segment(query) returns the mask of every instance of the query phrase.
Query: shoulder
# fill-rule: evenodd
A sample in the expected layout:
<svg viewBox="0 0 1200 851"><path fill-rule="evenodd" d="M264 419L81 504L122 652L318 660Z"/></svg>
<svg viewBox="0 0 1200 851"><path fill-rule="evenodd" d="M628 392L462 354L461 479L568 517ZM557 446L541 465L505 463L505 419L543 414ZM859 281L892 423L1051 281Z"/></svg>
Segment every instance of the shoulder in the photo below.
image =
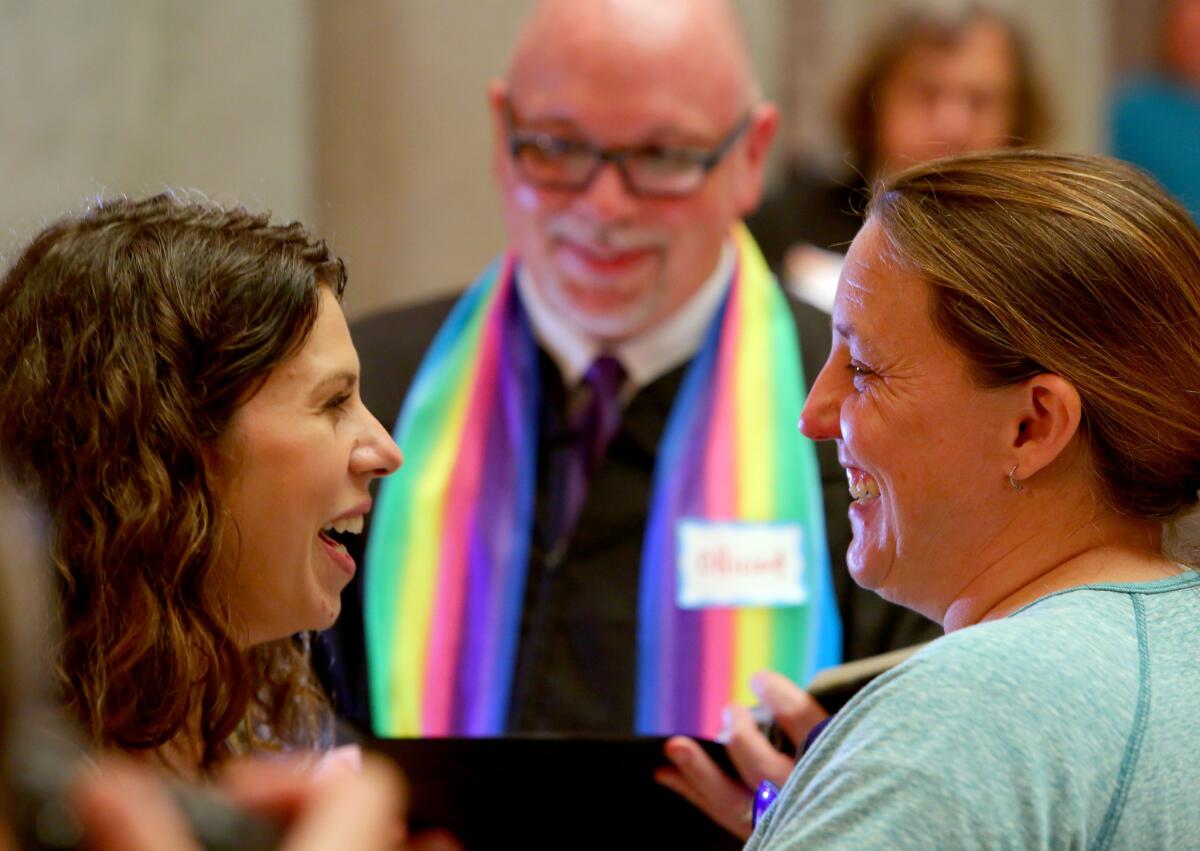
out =
<svg viewBox="0 0 1200 851"><path fill-rule="evenodd" d="M1148 122L1156 122L1166 117L1196 111L1194 97L1169 79L1156 76L1142 76L1123 82L1113 94L1110 119L1116 131L1129 135L1142 134L1148 139L1152 139L1156 131L1162 129L1156 124L1144 125Z"/></svg>
<svg viewBox="0 0 1200 851"><path fill-rule="evenodd" d="M930 710L940 723L974 725L983 718L1002 723L1007 719L1026 728L1033 727L1050 698L1062 708L1075 706L1082 711L1091 705L1099 688L1137 692L1138 650L1134 611L1126 597L1080 591L1050 599L1010 617L969 627L938 639L893 672L880 678L878 698L910 704L931 695L944 702Z"/></svg>
<svg viewBox="0 0 1200 851"><path fill-rule="evenodd" d="M356 319L349 324L356 346L361 350L374 348L403 347L406 342L425 342L421 349L425 349L461 294L457 292L417 303L393 306L376 311Z"/></svg>
<svg viewBox="0 0 1200 851"><path fill-rule="evenodd" d="M773 268L780 269L787 247L796 242L808 242L822 248L843 251L860 227L867 197L865 182L850 174L841 179L821 174L810 168L800 165L792 168L781 182L768 193L758 210L747 218L747 225L763 245L764 253Z"/></svg>
<svg viewBox="0 0 1200 851"><path fill-rule="evenodd" d="M770 829L777 835L815 848L845 840L896 847L988 847L993 845L1044 846L1046 837L1037 832L1057 823L1063 827L1094 818L1108 803L1134 721L1138 694L1138 654L1132 621L1109 630L1094 628L1096 621L1087 612L1097 601L1077 598L1044 609L1042 604L1014 617L965 629L936 640L902 665L878 678L846 705L801 761L784 794L785 808Z"/></svg>

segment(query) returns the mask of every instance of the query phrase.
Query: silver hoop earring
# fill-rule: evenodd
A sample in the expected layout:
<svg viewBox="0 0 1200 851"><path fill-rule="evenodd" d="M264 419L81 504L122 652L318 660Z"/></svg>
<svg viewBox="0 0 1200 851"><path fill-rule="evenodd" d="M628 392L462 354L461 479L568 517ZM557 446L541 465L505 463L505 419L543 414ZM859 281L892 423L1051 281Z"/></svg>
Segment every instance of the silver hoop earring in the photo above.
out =
<svg viewBox="0 0 1200 851"><path fill-rule="evenodd" d="M1018 466L1019 465L1014 464L1008 475L1008 481L1013 490L1018 492L1023 490L1023 486L1013 478Z"/></svg>

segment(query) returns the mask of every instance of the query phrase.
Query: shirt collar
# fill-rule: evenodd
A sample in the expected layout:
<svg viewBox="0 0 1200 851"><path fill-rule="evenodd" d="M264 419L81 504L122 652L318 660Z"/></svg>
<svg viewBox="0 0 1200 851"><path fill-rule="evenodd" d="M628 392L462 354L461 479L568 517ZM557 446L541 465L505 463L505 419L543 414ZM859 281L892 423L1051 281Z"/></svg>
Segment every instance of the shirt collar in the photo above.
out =
<svg viewBox="0 0 1200 851"><path fill-rule="evenodd" d="M726 241L716 266L706 281L681 308L661 322L640 334L613 346L605 346L600 341L560 320L533 284L528 266L517 265L516 283L523 305L528 313L535 338L557 364L567 387L575 386L598 355L606 350L619 359L627 372L629 385L638 390L686 361L698 350L727 289L736 259L733 243Z"/></svg>

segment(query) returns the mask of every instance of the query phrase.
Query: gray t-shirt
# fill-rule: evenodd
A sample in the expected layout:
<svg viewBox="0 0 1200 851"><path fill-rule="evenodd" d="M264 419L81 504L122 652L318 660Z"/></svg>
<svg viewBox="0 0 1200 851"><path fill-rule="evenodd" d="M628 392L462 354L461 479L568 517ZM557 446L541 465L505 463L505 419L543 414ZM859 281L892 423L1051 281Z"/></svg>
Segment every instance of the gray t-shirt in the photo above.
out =
<svg viewBox="0 0 1200 851"><path fill-rule="evenodd" d="M1190 570L1180 576L1148 583L1086 586L1050 595L1002 620L977 625L945 636L870 684L841 711L801 761L746 848L1020 848L1200 848L1200 576Z"/></svg>

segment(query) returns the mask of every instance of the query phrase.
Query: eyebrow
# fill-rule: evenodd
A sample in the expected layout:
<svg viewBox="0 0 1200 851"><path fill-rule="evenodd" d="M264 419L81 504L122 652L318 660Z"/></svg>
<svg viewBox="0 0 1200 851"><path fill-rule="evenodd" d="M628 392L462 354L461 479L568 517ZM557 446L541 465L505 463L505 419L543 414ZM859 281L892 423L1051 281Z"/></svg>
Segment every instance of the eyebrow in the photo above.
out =
<svg viewBox="0 0 1200 851"><path fill-rule="evenodd" d="M345 384L348 390L358 385L359 378L359 374L350 370L338 370L320 379L314 386L311 392L312 397L317 397L321 395L329 389L336 385Z"/></svg>
<svg viewBox="0 0 1200 851"><path fill-rule="evenodd" d="M635 149L651 147L678 148L701 148L708 144L710 140L702 139L695 133L666 125L656 125L645 132L641 141L624 145L612 146L625 149ZM515 126L516 130L529 130L533 132L562 132L576 134L591 141L591 137L585 131L574 119L555 115L547 115L538 117L520 116Z"/></svg>
<svg viewBox="0 0 1200 851"><path fill-rule="evenodd" d="M834 330L837 335L848 342L853 342L865 357L876 358L880 357L880 349L872 343L870 337L864 337L859 335L857 327L853 323L847 322L834 323Z"/></svg>

